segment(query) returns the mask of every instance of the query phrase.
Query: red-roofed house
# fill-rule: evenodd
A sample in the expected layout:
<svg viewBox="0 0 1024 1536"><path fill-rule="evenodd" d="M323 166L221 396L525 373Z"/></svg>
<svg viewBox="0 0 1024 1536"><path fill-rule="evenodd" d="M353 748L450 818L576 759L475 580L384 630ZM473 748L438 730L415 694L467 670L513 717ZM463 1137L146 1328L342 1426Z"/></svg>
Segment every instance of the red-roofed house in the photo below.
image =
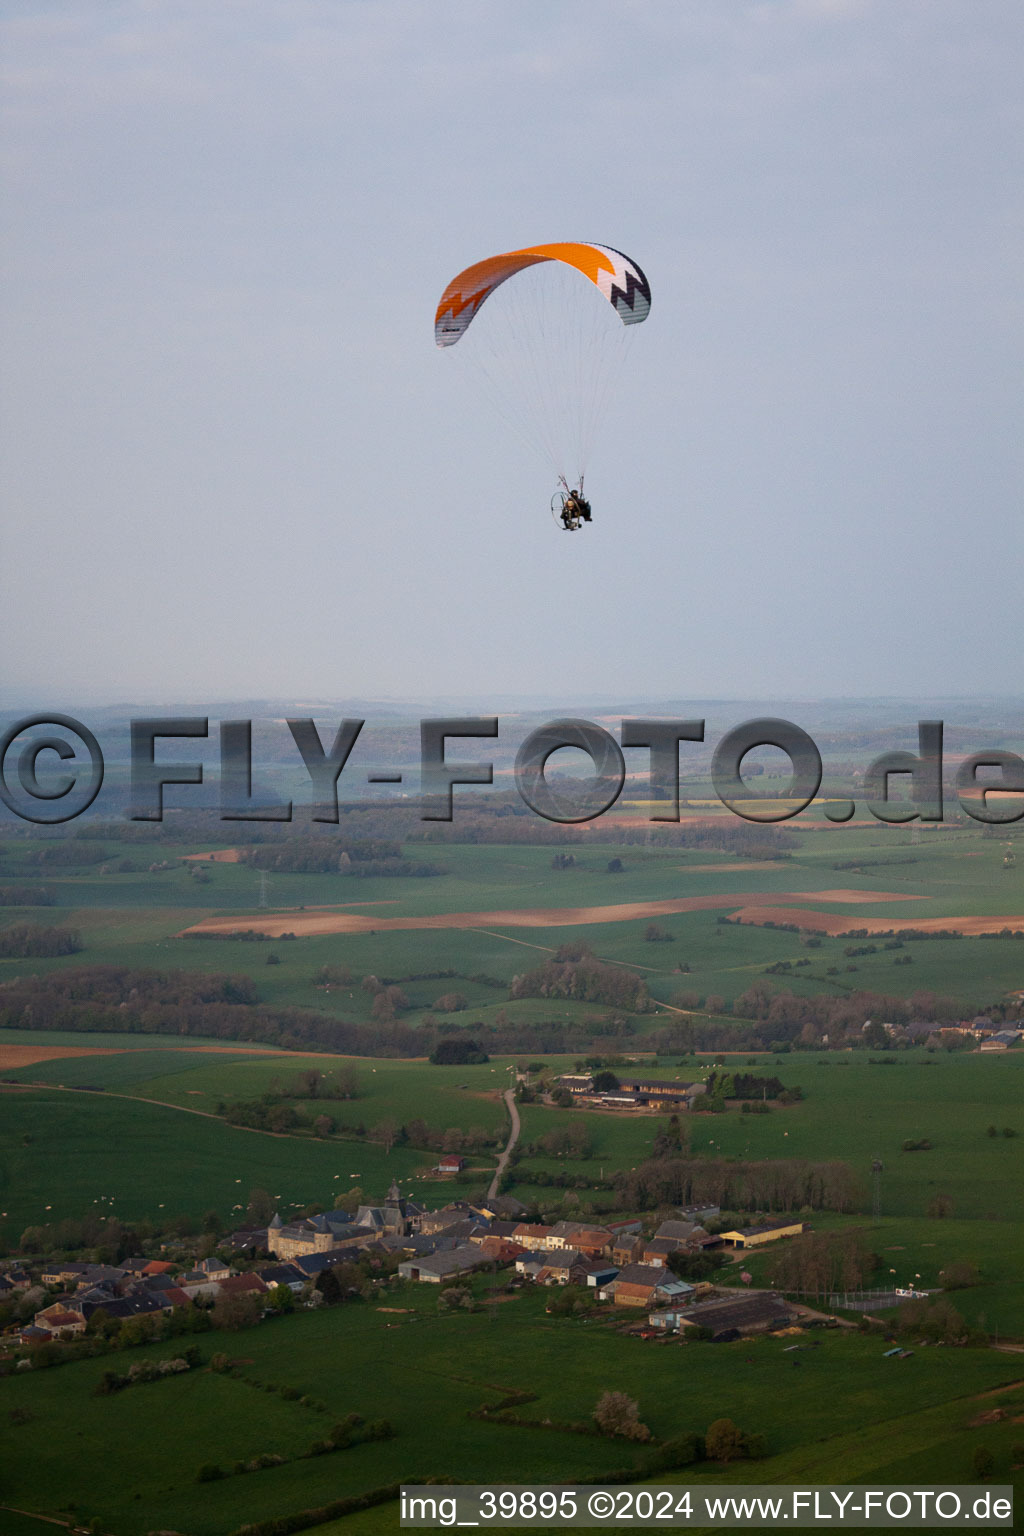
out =
<svg viewBox="0 0 1024 1536"><path fill-rule="evenodd" d="M76 1309L71 1309L58 1302L35 1314L33 1321L36 1327L47 1330L53 1337L73 1337L84 1333L86 1328L86 1320L82 1312Z"/></svg>
<svg viewBox="0 0 1024 1536"><path fill-rule="evenodd" d="M248 1293L259 1294L266 1292L268 1288L258 1274L250 1272L231 1276L217 1283L217 1296L244 1294Z"/></svg>

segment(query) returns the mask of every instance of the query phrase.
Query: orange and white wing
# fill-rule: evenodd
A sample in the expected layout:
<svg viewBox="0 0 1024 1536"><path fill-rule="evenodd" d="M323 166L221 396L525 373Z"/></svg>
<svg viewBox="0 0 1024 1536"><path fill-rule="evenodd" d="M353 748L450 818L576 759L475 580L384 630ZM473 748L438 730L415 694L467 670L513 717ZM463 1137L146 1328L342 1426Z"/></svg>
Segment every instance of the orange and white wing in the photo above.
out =
<svg viewBox="0 0 1024 1536"><path fill-rule="evenodd" d="M545 261L556 261L575 268L595 285L615 309L624 324L636 324L647 318L651 303L650 287L643 272L635 262L616 249L594 244L566 242L539 246L491 256L465 269L448 284L438 306L435 319L435 337L438 347L454 345L465 332L489 295L506 280L529 267Z"/></svg>

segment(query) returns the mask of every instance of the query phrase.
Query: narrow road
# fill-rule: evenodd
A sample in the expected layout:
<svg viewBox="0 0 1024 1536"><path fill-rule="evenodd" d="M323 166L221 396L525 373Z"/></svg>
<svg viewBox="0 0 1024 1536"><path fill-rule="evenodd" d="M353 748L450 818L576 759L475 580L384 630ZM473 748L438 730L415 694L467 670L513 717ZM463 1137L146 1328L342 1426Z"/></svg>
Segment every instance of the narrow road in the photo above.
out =
<svg viewBox="0 0 1024 1536"><path fill-rule="evenodd" d="M511 1133L506 1146L499 1159L493 1179L487 1193L487 1198L492 1199L497 1195L502 1177L506 1169L511 1154L519 1138L521 1129L520 1119L514 1096L514 1090L508 1089L502 1094L511 1119Z"/></svg>

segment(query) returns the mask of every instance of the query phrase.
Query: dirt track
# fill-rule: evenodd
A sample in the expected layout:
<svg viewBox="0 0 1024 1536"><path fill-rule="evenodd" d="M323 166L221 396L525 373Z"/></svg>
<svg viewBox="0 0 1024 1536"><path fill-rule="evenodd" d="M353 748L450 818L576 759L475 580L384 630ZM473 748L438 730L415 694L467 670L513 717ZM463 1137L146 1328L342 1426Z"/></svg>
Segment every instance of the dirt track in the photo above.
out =
<svg viewBox="0 0 1024 1536"><path fill-rule="evenodd" d="M527 908L480 912L461 912L402 917L390 917L326 910L296 910L247 916L222 916L205 919L182 933L227 933L252 930L277 938L288 931L300 936L341 933L354 934L418 929L543 928L569 927L642 920L688 912L725 908L748 910L782 902L824 901L835 903L864 903L917 901L922 898L905 893L869 892L843 889L807 892L713 894L648 902L574 908ZM793 921L792 912L787 908L784 921ZM891 920L883 920L885 926L892 926Z"/></svg>

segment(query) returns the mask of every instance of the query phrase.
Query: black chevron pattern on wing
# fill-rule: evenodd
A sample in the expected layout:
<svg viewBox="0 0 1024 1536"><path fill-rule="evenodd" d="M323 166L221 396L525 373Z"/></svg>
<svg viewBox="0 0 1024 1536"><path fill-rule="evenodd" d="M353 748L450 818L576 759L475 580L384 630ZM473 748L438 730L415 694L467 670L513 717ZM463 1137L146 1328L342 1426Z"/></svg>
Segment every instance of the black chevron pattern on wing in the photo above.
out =
<svg viewBox="0 0 1024 1536"><path fill-rule="evenodd" d="M622 289L614 281L611 286L610 301L618 309L620 300L632 312L638 293L646 302L649 308L651 301L651 293L647 279L640 269L636 267L635 272L627 269L625 276L626 288Z"/></svg>

